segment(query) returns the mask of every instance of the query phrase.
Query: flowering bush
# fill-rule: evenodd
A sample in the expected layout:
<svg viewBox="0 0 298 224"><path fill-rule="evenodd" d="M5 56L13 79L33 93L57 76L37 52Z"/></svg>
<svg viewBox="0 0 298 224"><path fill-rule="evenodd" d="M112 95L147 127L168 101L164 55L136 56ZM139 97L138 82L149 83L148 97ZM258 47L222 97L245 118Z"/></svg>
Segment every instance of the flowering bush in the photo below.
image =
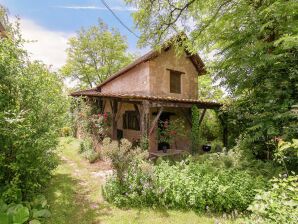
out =
<svg viewBox="0 0 298 224"><path fill-rule="evenodd" d="M181 119L180 118L170 121L161 121L159 122L158 135L159 142L164 142L170 144L176 143L175 141L177 137L185 136L185 131L186 131L184 123L185 122Z"/></svg>
<svg viewBox="0 0 298 224"><path fill-rule="evenodd" d="M103 139L105 137L109 127L111 126L111 114L107 112L105 112L103 113L93 114L89 119L93 134L95 134Z"/></svg>

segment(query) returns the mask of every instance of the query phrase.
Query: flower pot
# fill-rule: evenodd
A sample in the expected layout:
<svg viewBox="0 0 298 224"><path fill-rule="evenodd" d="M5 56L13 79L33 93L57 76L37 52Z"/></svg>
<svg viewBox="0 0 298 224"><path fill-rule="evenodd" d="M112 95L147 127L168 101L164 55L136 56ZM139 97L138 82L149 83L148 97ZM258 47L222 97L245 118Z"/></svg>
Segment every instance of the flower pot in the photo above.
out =
<svg viewBox="0 0 298 224"><path fill-rule="evenodd" d="M203 144L202 149L204 152L208 152L211 151L211 145L204 145Z"/></svg>

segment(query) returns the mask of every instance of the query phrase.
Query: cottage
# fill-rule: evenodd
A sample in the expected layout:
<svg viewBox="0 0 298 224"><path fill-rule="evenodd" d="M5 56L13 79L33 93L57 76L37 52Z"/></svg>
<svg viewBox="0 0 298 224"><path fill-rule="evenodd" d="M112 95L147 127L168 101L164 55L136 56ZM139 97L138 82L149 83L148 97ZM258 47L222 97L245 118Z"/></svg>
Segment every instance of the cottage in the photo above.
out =
<svg viewBox="0 0 298 224"><path fill-rule="evenodd" d="M186 50L178 57L173 47L168 46L158 51L151 51L138 59L113 75L95 88L91 89L74 92L71 95L75 97L80 96L84 96L97 102L101 107L103 112L110 112L112 119L110 133L111 139L118 139L125 138L131 141L139 140L142 136L147 136L149 143L149 152L154 155L163 155L164 150L171 154L179 153L183 150L188 150L190 145L191 115L191 107L195 105L202 110L200 121L201 122L207 109L218 109L221 105L215 102L205 102L198 99L198 77L205 74L204 64L198 54L189 54ZM185 130L185 135L176 137L175 141L169 143L160 141L160 135L157 133L163 128L162 123L173 121L178 118L184 122Z"/></svg>

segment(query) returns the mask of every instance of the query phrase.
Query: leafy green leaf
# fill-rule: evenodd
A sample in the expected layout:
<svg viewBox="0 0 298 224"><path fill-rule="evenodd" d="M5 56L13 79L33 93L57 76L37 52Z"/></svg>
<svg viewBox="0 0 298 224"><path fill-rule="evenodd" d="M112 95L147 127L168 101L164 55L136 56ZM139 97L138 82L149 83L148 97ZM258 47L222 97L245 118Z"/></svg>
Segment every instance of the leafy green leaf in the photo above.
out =
<svg viewBox="0 0 298 224"><path fill-rule="evenodd" d="M14 212L13 217L12 215L13 221L14 223L18 223L22 224L26 222L29 218L29 210L28 208L21 205L17 205Z"/></svg>

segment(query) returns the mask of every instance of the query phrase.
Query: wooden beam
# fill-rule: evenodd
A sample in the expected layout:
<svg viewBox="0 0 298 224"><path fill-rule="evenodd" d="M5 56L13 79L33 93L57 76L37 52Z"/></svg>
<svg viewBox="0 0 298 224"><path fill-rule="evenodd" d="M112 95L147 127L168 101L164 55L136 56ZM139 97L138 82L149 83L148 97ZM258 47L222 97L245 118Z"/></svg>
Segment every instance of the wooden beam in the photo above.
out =
<svg viewBox="0 0 298 224"><path fill-rule="evenodd" d="M117 139L117 124L116 117L118 106L118 102L115 100L110 100L110 104L112 109L112 139L115 140Z"/></svg>
<svg viewBox="0 0 298 224"><path fill-rule="evenodd" d="M149 124L148 126L149 120L149 101L143 101L141 109L139 107L139 111L141 111L140 125L141 127L141 135L143 136L147 136L148 134L148 128Z"/></svg>
<svg viewBox="0 0 298 224"><path fill-rule="evenodd" d="M104 113L105 108L106 104L106 100L102 99L102 104L101 113Z"/></svg>
<svg viewBox="0 0 298 224"><path fill-rule="evenodd" d="M160 109L157 115L153 121L152 121L150 130L149 131L149 137L151 135L154 130L159 119L161 114L163 111L163 107L160 107Z"/></svg>
<svg viewBox="0 0 298 224"><path fill-rule="evenodd" d="M178 107L191 108L192 106L192 104L176 102L152 102L151 105L153 107Z"/></svg>
<svg viewBox="0 0 298 224"><path fill-rule="evenodd" d="M136 112L137 112L138 116L137 117L139 125L140 125L140 120L141 114L139 108L137 104L133 104L134 107Z"/></svg>
<svg viewBox="0 0 298 224"><path fill-rule="evenodd" d="M175 102L155 101L153 102L151 102L151 106L154 107L162 107L160 106L167 107L190 108L194 105L195 105L199 108L206 109L216 109L220 107L221 106L215 105L207 105L203 103L193 103Z"/></svg>
<svg viewBox="0 0 298 224"><path fill-rule="evenodd" d="M115 118L116 122L118 122L119 118L120 118L122 105L124 103L121 102L118 104L119 106L117 110L117 112Z"/></svg>
<svg viewBox="0 0 298 224"><path fill-rule="evenodd" d="M199 127L200 126L202 122L205 115L207 109L203 109L203 111L200 117L199 123Z"/></svg>

